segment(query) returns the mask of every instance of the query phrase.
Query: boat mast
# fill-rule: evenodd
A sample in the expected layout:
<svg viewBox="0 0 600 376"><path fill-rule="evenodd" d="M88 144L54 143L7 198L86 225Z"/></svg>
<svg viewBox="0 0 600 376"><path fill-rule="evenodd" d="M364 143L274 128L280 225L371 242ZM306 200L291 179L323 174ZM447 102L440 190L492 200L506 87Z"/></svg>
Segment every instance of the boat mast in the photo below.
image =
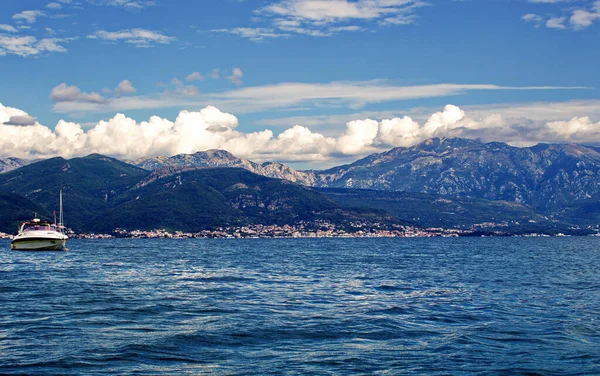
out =
<svg viewBox="0 0 600 376"><path fill-rule="evenodd" d="M63 219L63 208L62 191L62 187L60 191L59 202L59 228L64 228Z"/></svg>

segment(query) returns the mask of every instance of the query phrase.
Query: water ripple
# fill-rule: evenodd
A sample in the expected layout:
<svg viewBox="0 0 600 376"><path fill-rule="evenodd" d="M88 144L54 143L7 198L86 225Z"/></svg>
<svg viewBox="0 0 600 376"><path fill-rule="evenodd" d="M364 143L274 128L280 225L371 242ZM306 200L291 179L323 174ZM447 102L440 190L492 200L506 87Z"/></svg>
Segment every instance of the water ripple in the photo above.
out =
<svg viewBox="0 0 600 376"><path fill-rule="evenodd" d="M600 375L600 263L598 238L540 239L484 239L383 239L257 240L73 240L67 253L23 253L8 251L8 242L0 253L0 374L312 374L541 375Z"/></svg>

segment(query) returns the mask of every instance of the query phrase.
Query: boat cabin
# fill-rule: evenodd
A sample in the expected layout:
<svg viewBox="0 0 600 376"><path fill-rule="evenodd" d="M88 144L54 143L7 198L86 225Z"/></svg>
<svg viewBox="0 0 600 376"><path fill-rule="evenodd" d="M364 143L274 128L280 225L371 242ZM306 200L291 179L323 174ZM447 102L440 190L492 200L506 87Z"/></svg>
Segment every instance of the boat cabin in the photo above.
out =
<svg viewBox="0 0 600 376"><path fill-rule="evenodd" d="M42 221L38 219L33 219L32 221L24 222L19 226L19 233L31 231L56 231L56 227L52 222Z"/></svg>

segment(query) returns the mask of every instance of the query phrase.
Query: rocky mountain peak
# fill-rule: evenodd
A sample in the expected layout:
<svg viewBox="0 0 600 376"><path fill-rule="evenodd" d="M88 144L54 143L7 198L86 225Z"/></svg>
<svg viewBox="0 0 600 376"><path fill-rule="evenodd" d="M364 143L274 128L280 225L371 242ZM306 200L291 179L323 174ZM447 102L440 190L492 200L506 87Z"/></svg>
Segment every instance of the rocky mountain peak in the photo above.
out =
<svg viewBox="0 0 600 376"><path fill-rule="evenodd" d="M7 158L0 158L0 173L8 172L17 169L26 165L30 163L30 161L24 160L19 158L9 157Z"/></svg>

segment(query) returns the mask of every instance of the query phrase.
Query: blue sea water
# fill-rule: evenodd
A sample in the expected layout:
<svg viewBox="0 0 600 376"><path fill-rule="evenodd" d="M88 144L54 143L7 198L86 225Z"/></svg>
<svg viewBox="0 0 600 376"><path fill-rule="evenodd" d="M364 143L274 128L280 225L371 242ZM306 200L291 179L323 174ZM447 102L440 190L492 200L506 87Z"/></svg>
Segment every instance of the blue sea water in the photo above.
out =
<svg viewBox="0 0 600 376"><path fill-rule="evenodd" d="M10 251L7 241L0 251L0 374L316 374L514 375L600 375L600 238L568 238L346 239L82 240L69 240L70 251L33 253Z"/></svg>

